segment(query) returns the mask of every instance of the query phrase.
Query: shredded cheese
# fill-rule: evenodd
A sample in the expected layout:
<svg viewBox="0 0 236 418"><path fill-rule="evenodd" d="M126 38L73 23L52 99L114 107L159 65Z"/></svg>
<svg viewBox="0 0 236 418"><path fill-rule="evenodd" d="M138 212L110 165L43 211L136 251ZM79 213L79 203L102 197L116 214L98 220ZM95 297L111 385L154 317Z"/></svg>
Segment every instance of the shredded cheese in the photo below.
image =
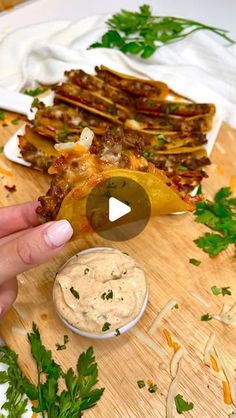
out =
<svg viewBox="0 0 236 418"><path fill-rule="evenodd" d="M174 406L175 398L177 391L177 387L179 383L180 377L180 362L183 357L184 353L182 349L181 348L173 355L172 362L172 371L175 372L175 375L171 382L168 393L167 397L166 414L166 418L173 418L174 416Z"/></svg>
<svg viewBox="0 0 236 418"><path fill-rule="evenodd" d="M170 367L171 375L173 378L177 375L178 367L179 363L181 359L184 355L184 351L182 347L179 347L179 348L173 356L171 362Z"/></svg>
<svg viewBox="0 0 236 418"><path fill-rule="evenodd" d="M214 346L214 348L216 355L217 355L219 364L223 371L227 381L229 385L230 392L232 400L232 402L236 407L236 386L235 381L222 355L218 348Z"/></svg>
<svg viewBox="0 0 236 418"><path fill-rule="evenodd" d="M228 309L226 305L223 305L223 307L219 315L212 315L212 318L221 322L227 325L236 325L236 303L235 303L229 308Z"/></svg>
<svg viewBox="0 0 236 418"><path fill-rule="evenodd" d="M177 304L177 301L174 299L170 299L165 306L164 306L156 317L151 326L149 329L148 333L151 335L153 335L156 331L165 315L171 311Z"/></svg>
<svg viewBox="0 0 236 418"><path fill-rule="evenodd" d="M213 370L218 373L220 372L220 370L218 366L218 364L214 356L210 356L211 364Z"/></svg>
<svg viewBox="0 0 236 418"><path fill-rule="evenodd" d="M151 339L148 335L144 334L137 328L133 328L130 332L134 335L135 335L138 340L142 343L147 346L152 350L163 359L166 355L166 353Z"/></svg>
<svg viewBox="0 0 236 418"><path fill-rule="evenodd" d="M169 347L173 348L174 352L177 352L180 347L180 346L177 342L173 341L170 333L166 328L165 330L164 328L163 333L166 339L167 343Z"/></svg>
<svg viewBox="0 0 236 418"><path fill-rule="evenodd" d="M22 336L26 337L27 335L27 331L25 329L13 326L11 329L13 334L15 335Z"/></svg>
<svg viewBox="0 0 236 418"><path fill-rule="evenodd" d="M232 403L232 400L229 384L227 381L222 381L223 391L224 399L224 403L228 404L229 405L233 404Z"/></svg>
<svg viewBox="0 0 236 418"><path fill-rule="evenodd" d="M165 330L164 328L163 333L166 339L167 343L169 347L173 348L173 343L172 338L169 331L166 329Z"/></svg>
<svg viewBox="0 0 236 418"><path fill-rule="evenodd" d="M209 338L205 347L204 354L204 363L210 367L211 363L211 353L212 353L215 340L215 334L213 333L211 333Z"/></svg>
<svg viewBox="0 0 236 418"><path fill-rule="evenodd" d="M203 305L206 307L208 307L211 305L206 301L199 295L194 292L190 292L191 296L192 296L197 300Z"/></svg>
<svg viewBox="0 0 236 418"><path fill-rule="evenodd" d="M173 342L173 348L174 352L177 352L179 350L180 346L177 342Z"/></svg>

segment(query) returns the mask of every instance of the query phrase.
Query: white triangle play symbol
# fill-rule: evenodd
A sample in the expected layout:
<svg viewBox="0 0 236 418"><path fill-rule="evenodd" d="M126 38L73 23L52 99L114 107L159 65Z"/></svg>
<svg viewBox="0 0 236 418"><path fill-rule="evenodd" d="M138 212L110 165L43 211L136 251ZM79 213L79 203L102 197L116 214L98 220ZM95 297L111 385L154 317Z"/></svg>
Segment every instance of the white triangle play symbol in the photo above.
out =
<svg viewBox="0 0 236 418"><path fill-rule="evenodd" d="M112 197L110 198L109 199L109 221L112 222L113 222L119 219L127 214L131 212L131 208L128 205L113 197Z"/></svg>

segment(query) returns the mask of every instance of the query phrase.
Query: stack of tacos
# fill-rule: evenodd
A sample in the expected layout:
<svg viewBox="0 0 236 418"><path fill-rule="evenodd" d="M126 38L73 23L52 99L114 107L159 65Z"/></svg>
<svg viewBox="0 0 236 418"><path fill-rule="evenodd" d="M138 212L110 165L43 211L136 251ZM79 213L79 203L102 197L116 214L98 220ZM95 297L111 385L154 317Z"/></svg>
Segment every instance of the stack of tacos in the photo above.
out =
<svg viewBox="0 0 236 418"><path fill-rule="evenodd" d="M130 170L145 173L147 181L150 176L161 177L164 186L172 188L173 192L179 194L181 203L180 207L171 210L183 210L182 202L189 200L189 193L198 185L205 176L204 166L211 164L204 147L207 142L207 133L211 130L216 107L212 104L200 103L194 103L172 91L165 83L149 80L141 79L118 73L105 67L95 67L95 75L88 74L81 70L72 70L65 73L65 82L52 87L55 93L54 104L48 108L38 101L35 120L28 124L25 135L20 138L20 147L23 158L35 168L51 173L61 160L61 149L55 149L55 144L79 143L82 130L87 127L93 131L93 140L86 152L86 159L91 163L95 161L99 173L111 170L125 169L129 174ZM73 167L73 158L78 162L75 150L66 157L63 153L63 173L56 172L53 182L59 182L58 178ZM47 210L40 215L45 219L54 219L58 213L53 212L50 216ZM80 169L76 174L76 183L80 181ZM45 208L48 196L40 200ZM74 183L67 189L71 191L77 185ZM59 208L58 201L55 207Z"/></svg>

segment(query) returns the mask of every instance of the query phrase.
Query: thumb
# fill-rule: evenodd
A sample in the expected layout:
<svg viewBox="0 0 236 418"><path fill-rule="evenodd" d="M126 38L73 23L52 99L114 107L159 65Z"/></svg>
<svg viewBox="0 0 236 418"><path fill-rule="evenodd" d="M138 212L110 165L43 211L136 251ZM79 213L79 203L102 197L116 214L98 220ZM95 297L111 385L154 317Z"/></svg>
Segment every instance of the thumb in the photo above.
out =
<svg viewBox="0 0 236 418"><path fill-rule="evenodd" d="M61 220L38 226L27 231L22 235L18 236L14 239L0 246L0 285L7 280L11 279L18 274L46 261L56 254L65 243L70 239L73 234L73 230L69 222L65 220Z"/></svg>

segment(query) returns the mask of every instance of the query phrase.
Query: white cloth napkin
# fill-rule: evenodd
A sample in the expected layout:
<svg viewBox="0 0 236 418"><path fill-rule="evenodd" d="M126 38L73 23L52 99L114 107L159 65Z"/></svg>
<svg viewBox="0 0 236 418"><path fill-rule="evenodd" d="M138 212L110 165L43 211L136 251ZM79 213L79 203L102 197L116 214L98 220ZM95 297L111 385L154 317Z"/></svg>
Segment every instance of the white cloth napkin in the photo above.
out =
<svg viewBox="0 0 236 418"><path fill-rule="evenodd" d="M105 65L118 71L166 82L173 90L198 102L211 102L216 104L219 116L236 129L236 44L228 46L217 37L205 31L198 32L179 42L160 48L150 59L145 60L135 57L129 57L117 51L108 49L86 49L90 44L98 40L107 29L104 22L108 16L93 16L76 22L62 21L43 23L16 30L8 34L0 39L0 86L18 90L33 87L38 83L49 84L62 81L65 69L80 68L93 73L95 65Z"/></svg>

